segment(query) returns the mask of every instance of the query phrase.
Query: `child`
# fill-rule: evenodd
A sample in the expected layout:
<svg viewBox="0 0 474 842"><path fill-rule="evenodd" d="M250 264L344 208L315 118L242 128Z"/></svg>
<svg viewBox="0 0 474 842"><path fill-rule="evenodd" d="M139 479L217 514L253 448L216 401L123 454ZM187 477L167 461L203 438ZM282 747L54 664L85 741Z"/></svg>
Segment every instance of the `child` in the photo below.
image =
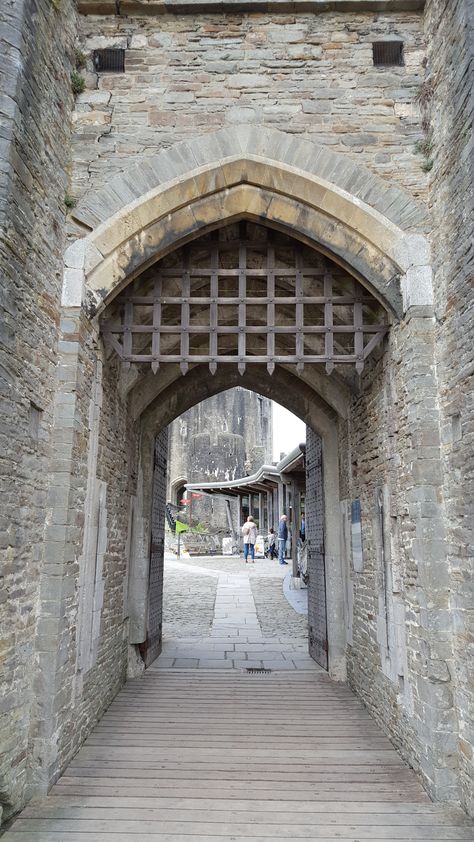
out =
<svg viewBox="0 0 474 842"><path fill-rule="evenodd" d="M276 538L274 529L270 527L269 532L267 539L268 546L266 556L272 560L277 556L276 549Z"/></svg>

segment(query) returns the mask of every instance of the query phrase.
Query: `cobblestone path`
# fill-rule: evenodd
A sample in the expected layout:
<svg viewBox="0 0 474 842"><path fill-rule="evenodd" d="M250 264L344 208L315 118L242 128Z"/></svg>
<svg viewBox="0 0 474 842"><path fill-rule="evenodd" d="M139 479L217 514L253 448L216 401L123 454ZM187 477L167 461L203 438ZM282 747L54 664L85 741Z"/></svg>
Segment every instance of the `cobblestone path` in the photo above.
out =
<svg viewBox="0 0 474 842"><path fill-rule="evenodd" d="M163 624L164 639L179 637L206 636L210 634L214 613L214 608L218 579L218 572L202 569L198 572L187 566L174 562L165 564L164 583Z"/></svg>
<svg viewBox="0 0 474 842"><path fill-rule="evenodd" d="M281 578L253 576L250 580L252 592L257 610L257 615L264 635L268 637L285 635L307 643L308 630L307 615L298 614L288 602L283 592Z"/></svg>
<svg viewBox="0 0 474 842"><path fill-rule="evenodd" d="M181 559L167 558L165 565L163 651L151 669L236 669L263 668L275 670L320 670L308 654L306 616L296 612L283 594L283 579L289 568L279 566L275 560L257 559L254 564L245 564L243 560L230 557L199 558Z"/></svg>

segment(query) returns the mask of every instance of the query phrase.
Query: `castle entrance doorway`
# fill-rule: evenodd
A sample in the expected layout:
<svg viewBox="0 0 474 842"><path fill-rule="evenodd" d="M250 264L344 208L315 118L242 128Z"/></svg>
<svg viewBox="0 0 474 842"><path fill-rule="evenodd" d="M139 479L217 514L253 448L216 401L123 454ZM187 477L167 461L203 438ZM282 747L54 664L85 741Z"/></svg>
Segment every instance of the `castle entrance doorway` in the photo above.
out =
<svg viewBox="0 0 474 842"><path fill-rule="evenodd" d="M263 224L243 219L212 231L171 253L136 277L103 313L102 329L110 351L118 354L125 369L133 368L142 374L137 396L142 406L142 451L144 486L141 499L150 500L148 522L149 538L148 575L139 579L148 589L136 602L145 613L132 624L141 638L130 641L139 644L145 664L150 665L160 651L162 628L164 489L166 423L200 399L239 383L280 401L306 422L310 430L307 468L308 568L310 582L309 647L311 655L322 667L331 669L331 647L334 653L334 670L338 672L344 649L340 627L342 588L337 510L338 504L337 405L373 353L377 351L389 329L387 313L378 300L353 276L315 249ZM329 590L333 604L332 622L328 621L326 596ZM333 563L328 572L326 547L329 541ZM326 488L323 477L323 459L327 473ZM327 492L329 488L333 499L328 507ZM152 453L144 453L154 441Z"/></svg>
<svg viewBox="0 0 474 842"><path fill-rule="evenodd" d="M305 478L306 428L295 416L254 391L239 387L218 394L185 412L169 428L167 500L172 497L176 476L189 476L181 508L166 503L163 621L163 649L159 664L172 669L188 663L194 668L273 668L290 669L311 666L308 656L308 593L313 577L313 552L308 553L305 528L306 484ZM312 602L323 614L311 628L311 639L323 632L316 660L327 670L327 643L324 593ZM324 534L321 457L310 473L319 476L319 507L311 508L311 517L319 518L315 533ZM244 546L244 533L249 516L253 522L253 553ZM155 442L155 489L160 475L161 442ZM153 516L152 535L160 531L163 522ZM279 543L279 523L282 515L286 540ZM321 439L313 434L317 446L321 455ZM324 566L323 552L317 559ZM151 565L157 561L152 553Z"/></svg>
<svg viewBox="0 0 474 842"><path fill-rule="evenodd" d="M156 437L175 419L198 402L239 384L272 399L294 412L321 439L325 545L315 535L315 545L325 561L328 676L349 682L430 781L446 781L450 744L440 751L434 735L443 729L443 709L426 716L425 701L438 693L438 675L446 676L446 695L452 692L449 667L431 674L426 662L442 641L448 589L439 438L438 385L435 358L436 327L425 209L402 191L340 154L262 126L226 128L141 159L97 191L91 190L73 212L75 241L66 249L54 438L62 455L52 471L52 503L51 552L58 564L44 566L39 614L44 617L59 604L78 656L63 679L61 623L47 640L50 674L75 694L74 715L98 715L118 685L144 666L137 650L146 646L148 619L160 603L150 595L161 592L159 563L150 579L152 493ZM41 732L46 752L61 729L61 695ZM79 736L72 747L57 747L54 763L44 754L44 779L52 779L65 752L75 750ZM50 685L39 684L38 709L48 710ZM150 649L161 647L159 623L155 623ZM77 593L78 614L69 613L69 598ZM160 558L160 536L154 536L153 551Z"/></svg>

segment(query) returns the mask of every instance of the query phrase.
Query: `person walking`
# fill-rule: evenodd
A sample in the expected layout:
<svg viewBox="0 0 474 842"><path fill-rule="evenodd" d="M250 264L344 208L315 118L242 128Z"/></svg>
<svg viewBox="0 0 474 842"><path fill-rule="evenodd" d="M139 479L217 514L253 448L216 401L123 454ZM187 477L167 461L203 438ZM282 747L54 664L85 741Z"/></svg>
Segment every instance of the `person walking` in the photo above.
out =
<svg viewBox="0 0 474 842"><path fill-rule="evenodd" d="M278 553L279 563L282 565L286 565L288 564L285 559L285 552L286 544L288 537L287 516L283 514L280 519L279 523L278 534Z"/></svg>
<svg viewBox="0 0 474 842"><path fill-rule="evenodd" d="M252 562L254 563L255 546L257 535L257 529L252 516L248 516L246 523L242 527L242 531L244 543L244 558L246 563L248 563L248 559L249 553Z"/></svg>

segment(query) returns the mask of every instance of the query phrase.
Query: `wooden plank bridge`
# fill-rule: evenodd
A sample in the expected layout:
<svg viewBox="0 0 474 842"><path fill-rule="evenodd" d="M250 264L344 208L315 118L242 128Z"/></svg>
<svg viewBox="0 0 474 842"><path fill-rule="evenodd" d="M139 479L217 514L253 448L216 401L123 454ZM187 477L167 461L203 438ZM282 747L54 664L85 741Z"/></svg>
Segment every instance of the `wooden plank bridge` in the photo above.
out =
<svg viewBox="0 0 474 842"><path fill-rule="evenodd" d="M239 671L149 670L143 678L128 682L46 800L28 806L4 836L4 842L219 842L261 840L343 840L349 842L376 840L380 842L474 840L474 826L459 809L432 804L418 781L347 686L333 683L323 672L298 671L251 674Z"/></svg>

